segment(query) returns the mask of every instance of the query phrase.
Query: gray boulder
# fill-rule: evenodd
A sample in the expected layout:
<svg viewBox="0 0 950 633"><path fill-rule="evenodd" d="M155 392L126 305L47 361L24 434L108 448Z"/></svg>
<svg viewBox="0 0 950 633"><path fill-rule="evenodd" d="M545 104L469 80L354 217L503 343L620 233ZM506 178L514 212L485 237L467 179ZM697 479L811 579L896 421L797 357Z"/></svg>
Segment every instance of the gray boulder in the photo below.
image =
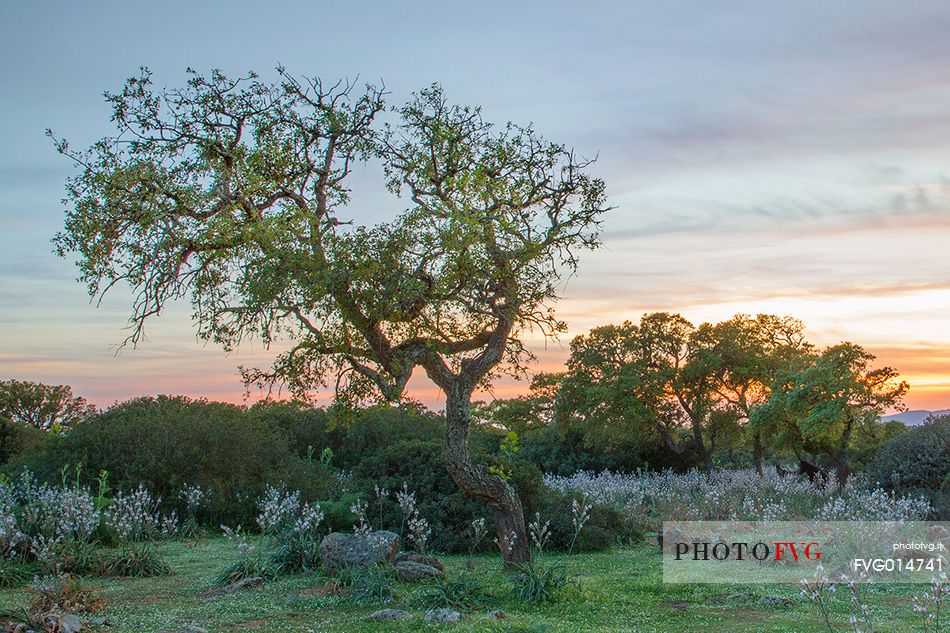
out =
<svg viewBox="0 0 950 633"><path fill-rule="evenodd" d="M58 623L58 627L56 630L62 633L77 633L83 630L84 627L82 619L76 615L72 614L66 614L59 617Z"/></svg>
<svg viewBox="0 0 950 633"><path fill-rule="evenodd" d="M210 590L202 594L206 597L219 597L235 593L264 584L264 578L260 577L247 577L238 580L224 587Z"/></svg>
<svg viewBox="0 0 950 633"><path fill-rule="evenodd" d="M383 621L408 619L412 617L410 613L402 610L392 609L383 609L375 612L368 616L369 619Z"/></svg>
<svg viewBox="0 0 950 633"><path fill-rule="evenodd" d="M426 622L441 624L450 624L457 623L468 618L467 616L448 608L431 609L426 613L425 618Z"/></svg>
<svg viewBox="0 0 950 633"><path fill-rule="evenodd" d="M385 562L393 562L400 548L400 538L397 534L386 531L375 531L365 535L351 533L333 532L326 536L321 543L319 548L321 559L325 568L330 569L337 569L349 567L366 567Z"/></svg>
<svg viewBox="0 0 950 633"><path fill-rule="evenodd" d="M417 552L401 552L395 557L394 562L396 564L407 561L415 563L419 563L431 567L435 568L441 572L444 572L444 567L442 562L438 559L432 556L428 556L416 553Z"/></svg>
<svg viewBox="0 0 950 633"><path fill-rule="evenodd" d="M405 560L395 564L395 569L400 580L409 581L420 581L432 578L444 578L444 572L435 567L421 563Z"/></svg>

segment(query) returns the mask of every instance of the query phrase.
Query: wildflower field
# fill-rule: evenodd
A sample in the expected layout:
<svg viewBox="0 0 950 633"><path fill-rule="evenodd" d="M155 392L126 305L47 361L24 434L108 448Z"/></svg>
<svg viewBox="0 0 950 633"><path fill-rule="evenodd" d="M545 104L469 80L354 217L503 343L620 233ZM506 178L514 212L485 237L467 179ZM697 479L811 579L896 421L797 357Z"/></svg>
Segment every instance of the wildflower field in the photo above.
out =
<svg viewBox="0 0 950 633"><path fill-rule="evenodd" d="M716 631L809 632L826 630L819 612L797 587L664 586L658 548L643 544L594 554L546 555L548 562L564 564L577 582L563 589L556 603L522 605L510 592L509 583L500 571L497 556L478 555L471 571L464 555L444 558L449 579L467 575L482 582L486 592L495 596L479 607L465 610L470 619L451 626L453 631L628 631L659 632ZM214 538L159 543L155 549L172 568L172 574L158 577L89 580L89 584L100 585L109 604L101 614L113 624L100 630L120 632L172 631L259 631L330 632L446 630L446 626L424 623L423 616L429 604L437 603L433 586L393 582L392 595L380 601L363 601L335 593L332 576L318 572L289 575L236 594L207 598L213 577L233 559L233 548L225 538ZM868 600L878 631L924 631L920 617L915 614L911 600L922 588L906 586L874 586ZM840 591L830 599L829 610L837 631L851 631L848 621L853 609L846 591ZM27 596L24 589L0 589L0 609L12 610L24 607ZM398 622L378 622L367 619L370 614L384 607L406 609L413 618ZM502 621L489 616L489 611L498 609L507 616Z"/></svg>
<svg viewBox="0 0 950 633"><path fill-rule="evenodd" d="M929 586L870 583L860 578L827 578L820 571L798 585L664 585L661 554L651 530L665 519L840 519L845 517L900 522L925 518L931 507L921 498L894 495L855 479L841 490L795 477L760 476L751 471L723 471L708 477L695 473L591 474L545 478L548 491L572 496L568 534L559 548L552 539L552 518L535 513L528 526L535 562L505 571L482 518L473 520L463 537L470 540L469 553L449 555L431 551L429 527L409 486L392 491L377 487L373 497L351 504L352 523L340 537L363 541L390 534L418 561L438 568L420 577L405 577L405 568L387 562L342 568L329 565L322 544L333 529L321 503L304 501L298 491L270 486L258 501L254 525L213 527L195 520L211 491L187 485L177 497L184 519L142 486L130 492L111 491L103 475L96 490L76 484L40 484L26 471L19 479L0 484L0 622L6 631L74 631L70 623L82 623L83 630L188 633L220 631L389 631L442 630L447 624L427 621L440 610L452 614L454 631L743 631L752 626L761 631L940 631L946 577ZM637 539L619 538L601 552L579 552L574 547L601 507L609 507L639 525ZM387 525L371 511L392 497L402 514Z"/></svg>

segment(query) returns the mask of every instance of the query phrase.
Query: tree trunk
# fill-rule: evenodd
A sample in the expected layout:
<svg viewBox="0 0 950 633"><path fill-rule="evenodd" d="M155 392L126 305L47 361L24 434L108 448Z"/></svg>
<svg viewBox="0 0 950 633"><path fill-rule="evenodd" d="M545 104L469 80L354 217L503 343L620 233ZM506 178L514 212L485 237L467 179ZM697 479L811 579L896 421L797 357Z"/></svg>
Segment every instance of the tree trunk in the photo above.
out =
<svg viewBox="0 0 950 633"><path fill-rule="evenodd" d="M849 457L849 452L850 440L854 426L854 420L849 419L843 431L838 450L833 456L836 467L836 479L838 488L843 488L850 474Z"/></svg>
<svg viewBox="0 0 950 633"><path fill-rule="evenodd" d="M753 436L753 456L755 469L759 476L763 476L763 463L764 451L761 439L761 434L756 432Z"/></svg>
<svg viewBox="0 0 950 633"><path fill-rule="evenodd" d="M836 469L836 477L837 485L840 489L844 487L850 474L850 468L846 458L843 460L838 462Z"/></svg>
<svg viewBox="0 0 950 633"><path fill-rule="evenodd" d="M712 459L711 453L707 448L702 436L701 427L694 421L692 425L693 429L694 450L698 456L703 462L704 469L707 475L711 475L716 468Z"/></svg>
<svg viewBox="0 0 950 633"><path fill-rule="evenodd" d="M505 567L510 567L530 561L531 557L529 540L525 527L523 508L514 488L500 477L490 473L485 467L472 464L469 450L468 439L471 419L470 410L471 389L456 385L446 391L446 414L447 422L444 449L444 454L447 470L458 487L468 496L484 502L493 512L498 543Z"/></svg>

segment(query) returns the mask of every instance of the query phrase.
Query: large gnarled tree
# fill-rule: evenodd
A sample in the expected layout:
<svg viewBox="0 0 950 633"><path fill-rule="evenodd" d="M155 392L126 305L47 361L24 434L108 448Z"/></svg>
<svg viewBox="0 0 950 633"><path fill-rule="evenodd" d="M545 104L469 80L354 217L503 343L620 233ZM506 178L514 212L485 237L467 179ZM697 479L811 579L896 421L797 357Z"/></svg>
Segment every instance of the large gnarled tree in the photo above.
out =
<svg viewBox="0 0 950 633"><path fill-rule="evenodd" d="M491 127L477 109L450 105L438 86L423 90L382 125L386 112L381 90L293 77L279 68L280 80L269 84L252 75L233 81L217 71L205 76L191 71L185 88L156 91L147 71L127 82L121 93L107 94L119 132L78 153L59 140L57 149L76 161L80 172L67 183L67 220L55 243L59 254L77 253L81 277L94 297L121 283L132 288L131 343L140 342L146 321L174 300L190 298L200 335L229 349L249 336L289 343L269 370L244 370L247 383L287 387L296 397L307 397L322 387L333 387L340 402L401 399L414 368L421 367L446 396L445 458L448 471L464 492L485 502L494 513L499 545L507 564L530 559L520 499L508 483L471 461L468 445L471 393L501 371L522 372L531 357L519 339L527 327L551 336L564 329L551 310L559 281L576 268L578 250L598 244L598 218L606 208L603 182L586 174L588 164L563 146L543 141L530 127ZM408 208L390 221L367 226L349 200L350 175L358 163L380 161L390 190L408 200Z"/></svg>

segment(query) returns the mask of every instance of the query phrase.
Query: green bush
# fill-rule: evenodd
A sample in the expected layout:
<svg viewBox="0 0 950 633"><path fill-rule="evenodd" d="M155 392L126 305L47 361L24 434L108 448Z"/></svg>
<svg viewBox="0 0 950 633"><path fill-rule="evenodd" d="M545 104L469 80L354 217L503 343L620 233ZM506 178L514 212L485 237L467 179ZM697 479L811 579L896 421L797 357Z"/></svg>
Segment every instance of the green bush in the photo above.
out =
<svg viewBox="0 0 950 633"><path fill-rule="evenodd" d="M481 578L469 572L464 572L452 579L436 578L429 582L417 597L416 604L424 609L448 608L456 610L469 610L483 608L494 603L497 599L487 589Z"/></svg>
<svg viewBox="0 0 950 633"><path fill-rule="evenodd" d="M77 424L65 436L51 436L45 450L19 463L14 460L7 468L16 472L25 465L45 481L58 481L62 467L82 463L85 484L94 484L92 478L103 469L109 472L110 487L131 490L143 483L153 494L163 497L165 504L181 509L177 495L184 484L196 484L211 492L207 500L209 520L215 523L250 523L254 514L254 502L268 483L277 483L293 475L321 492L332 486L332 477L293 455L283 434L260 418L248 415L242 407L179 397L161 396L157 398L141 398L118 404Z"/></svg>
<svg viewBox="0 0 950 633"><path fill-rule="evenodd" d="M395 578L392 567L373 566L344 568L338 571L336 577L338 582L343 588L343 594L348 600L358 604L376 604L388 602L396 595L393 585Z"/></svg>
<svg viewBox="0 0 950 633"><path fill-rule="evenodd" d="M590 515L574 544L574 551L601 551L615 544L636 541L643 536L634 523L627 520L624 514L617 509L607 505L595 503L591 504ZM583 501L582 497L551 491L547 491L540 504L526 511L526 520L532 520L536 511L539 515L542 523L550 520L550 547L555 550L568 551L574 536L572 505L574 500Z"/></svg>
<svg viewBox="0 0 950 633"><path fill-rule="evenodd" d="M935 507L936 519L950 520L950 491L945 484L950 476L950 415L928 420L922 426L914 427L882 444L867 470L868 477L888 489L903 493L923 493Z"/></svg>
<svg viewBox="0 0 950 633"><path fill-rule="evenodd" d="M119 577L150 577L168 575L172 571L169 565L159 556L150 543L146 542L129 544L119 549L103 554L97 570L101 575Z"/></svg>
<svg viewBox="0 0 950 633"><path fill-rule="evenodd" d="M565 567L558 564L544 565L536 561L530 561L517 566L515 573L509 576L515 597L522 603L546 603L555 602L557 598L557 593L571 582L570 575Z"/></svg>
<svg viewBox="0 0 950 633"><path fill-rule="evenodd" d="M453 552L467 551L467 540L464 532L473 518L485 512L484 506L463 494L448 474L442 459L442 443L436 440L391 441L387 447L367 455L353 470L353 483L356 490L361 491L368 504L368 517L373 529L381 527L399 532L403 517L392 495L383 503L381 520L373 490L376 485L384 487L393 493L405 482L410 490L415 492L418 512L431 524L432 536L429 545L434 551Z"/></svg>

